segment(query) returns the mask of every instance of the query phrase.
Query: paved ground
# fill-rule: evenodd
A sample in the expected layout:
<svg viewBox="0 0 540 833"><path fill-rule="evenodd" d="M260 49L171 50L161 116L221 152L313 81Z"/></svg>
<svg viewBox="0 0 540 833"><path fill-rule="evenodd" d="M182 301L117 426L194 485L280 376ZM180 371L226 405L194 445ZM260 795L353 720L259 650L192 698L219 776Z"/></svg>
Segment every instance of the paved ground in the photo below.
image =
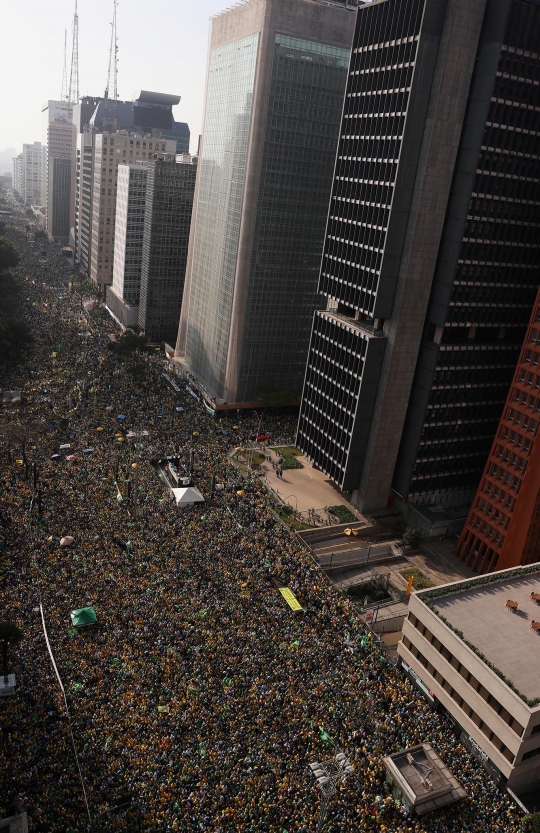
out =
<svg viewBox="0 0 540 833"><path fill-rule="evenodd" d="M433 540L427 539L422 542L420 546L421 553L407 557L412 566L416 566L420 569L437 585L453 582L472 577L477 575L458 559L454 555L455 544L444 538Z"/></svg>
<svg viewBox="0 0 540 833"><path fill-rule="evenodd" d="M540 620L540 606L530 600L530 592L540 592L540 570L523 578L503 580L456 593L450 596L435 600L436 607L453 626L461 630L467 640L478 648L506 677L512 681L519 691L530 699L540 697L540 635L531 630L531 622ZM518 602L518 611L513 613L506 610L506 602L510 599Z"/></svg>
<svg viewBox="0 0 540 833"><path fill-rule="evenodd" d="M262 464L261 468L264 472L266 480L270 488L274 491L287 503L300 512L305 513L310 509L314 509L320 516L326 519L324 507L340 504L347 506L359 520L367 520L356 510L352 506L342 492L340 492L324 473L315 470L303 456L298 458L305 468L285 470L282 479L278 478L272 464L267 462ZM269 448L268 453L271 457L273 462L277 462L277 455Z"/></svg>

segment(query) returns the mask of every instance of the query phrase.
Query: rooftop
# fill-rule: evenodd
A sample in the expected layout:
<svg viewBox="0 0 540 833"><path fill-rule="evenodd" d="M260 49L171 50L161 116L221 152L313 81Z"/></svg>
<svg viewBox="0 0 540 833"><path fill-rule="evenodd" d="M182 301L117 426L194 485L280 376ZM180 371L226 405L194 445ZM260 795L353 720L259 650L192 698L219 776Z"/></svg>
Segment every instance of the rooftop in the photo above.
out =
<svg viewBox="0 0 540 833"><path fill-rule="evenodd" d="M540 593L540 564L536 571L520 575L514 570L500 573L501 579L487 582L485 577L480 577L475 583L465 582L462 590L458 584L455 591L438 598L429 598L429 591L425 594L431 606L444 617L453 628L462 632L465 640L470 643L515 686L520 693L530 700L540 697L540 634L531 629L532 621L540 622L540 605L531 600L531 593ZM513 612L505 606L509 600L517 603L517 609ZM423 600L423 593L418 597Z"/></svg>
<svg viewBox="0 0 540 833"><path fill-rule="evenodd" d="M460 800L465 797L465 792L460 785L429 744L422 744L397 753L383 759L388 776L399 789L407 803L415 809L418 815L422 815L433 810L441 808Z"/></svg>

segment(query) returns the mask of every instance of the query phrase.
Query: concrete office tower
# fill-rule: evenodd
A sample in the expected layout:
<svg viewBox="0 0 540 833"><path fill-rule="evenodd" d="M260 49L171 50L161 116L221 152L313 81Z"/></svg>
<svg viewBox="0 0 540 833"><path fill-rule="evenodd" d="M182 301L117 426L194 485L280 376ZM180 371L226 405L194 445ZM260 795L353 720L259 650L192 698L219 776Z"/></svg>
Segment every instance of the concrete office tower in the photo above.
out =
<svg viewBox="0 0 540 833"><path fill-rule="evenodd" d="M176 350L177 362L199 380L216 406L253 403L260 383L290 391L291 398L300 395L313 311L319 303L317 280L355 17L351 9L312 0L251 0L213 18L212 22L202 143L185 289Z"/></svg>
<svg viewBox="0 0 540 833"><path fill-rule="evenodd" d="M133 101L116 101L114 106L116 119L117 129L126 129L151 135L153 139L174 139L176 143L176 152L189 152L190 133L189 126L182 122L176 122L173 116L172 107L180 103L181 96L143 90L133 93ZM90 126L98 132L103 132L105 119L105 101L100 98L90 122Z"/></svg>
<svg viewBox="0 0 540 833"><path fill-rule="evenodd" d="M35 142L32 144L23 144L23 152L13 159L13 188L27 206L40 204L41 190L42 168L44 155L42 146L40 142Z"/></svg>
<svg viewBox="0 0 540 833"><path fill-rule="evenodd" d="M315 315L297 438L298 446L343 489L353 491L352 502L363 511L376 511L397 501L406 512L410 503L429 502L455 506L470 501L481 474L511 380L538 283L538 180L540 141L537 85L539 68L540 0L378 0L359 9L319 286L328 299L327 310Z"/></svg>
<svg viewBox="0 0 540 833"><path fill-rule="evenodd" d="M470 512L456 549L456 555L472 569L481 573L530 564L540 559L540 455L539 425L540 415L540 294L539 290L498 429Z"/></svg>
<svg viewBox="0 0 540 833"><path fill-rule="evenodd" d="M68 244L70 237L70 232L74 224L75 215L76 171L76 144L77 136L76 129L73 124L56 121L49 124L47 137L47 216L46 227L49 234L58 242Z"/></svg>
<svg viewBox="0 0 540 833"><path fill-rule="evenodd" d="M42 171L44 155L44 149L39 141L32 144L23 144L23 186L24 192L23 199L27 205L40 205L41 191Z"/></svg>
<svg viewBox="0 0 540 833"><path fill-rule="evenodd" d="M139 325L152 342L175 344L184 286L197 167L197 158L186 154L165 158L158 158L149 162L148 167L140 292Z"/></svg>
<svg viewBox="0 0 540 833"><path fill-rule="evenodd" d="M12 169L12 186L15 193L23 200L24 187L23 164L23 157L22 153L12 159L13 168Z"/></svg>
<svg viewBox="0 0 540 833"><path fill-rule="evenodd" d="M50 124L55 122L66 124L73 124L73 104L65 101L48 100L42 107L42 144L45 149L44 163L42 170L41 203L43 206L47 206L49 177L48 166L48 153L47 153Z"/></svg>
<svg viewBox="0 0 540 833"><path fill-rule="evenodd" d="M148 162L139 162L131 165L118 165L113 274L113 283L106 291L107 306L119 321L126 326L139 325L139 305L145 212L147 173Z"/></svg>
<svg viewBox="0 0 540 833"><path fill-rule="evenodd" d="M177 143L173 140L154 140L134 132L120 131L114 133L98 134L94 136L92 208L90 258L90 279L105 293L105 287L112 284L114 256L114 245L118 165L146 160L156 152L174 153Z"/></svg>
<svg viewBox="0 0 540 833"><path fill-rule="evenodd" d="M77 138L77 174L75 220L75 260L83 274L88 276L90 271L92 213L95 143L96 133L90 130L79 134Z"/></svg>

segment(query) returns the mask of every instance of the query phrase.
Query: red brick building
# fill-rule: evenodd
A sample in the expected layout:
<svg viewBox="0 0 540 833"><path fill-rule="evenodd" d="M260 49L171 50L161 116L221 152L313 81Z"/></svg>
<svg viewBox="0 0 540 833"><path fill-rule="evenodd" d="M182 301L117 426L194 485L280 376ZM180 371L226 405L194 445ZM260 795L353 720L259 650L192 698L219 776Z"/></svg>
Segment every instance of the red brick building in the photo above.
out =
<svg viewBox="0 0 540 833"><path fill-rule="evenodd" d="M540 293L539 289L514 376L488 460L465 526L459 540L455 554L476 572L484 573L532 563L540 559L540 444L538 428L540 417Z"/></svg>

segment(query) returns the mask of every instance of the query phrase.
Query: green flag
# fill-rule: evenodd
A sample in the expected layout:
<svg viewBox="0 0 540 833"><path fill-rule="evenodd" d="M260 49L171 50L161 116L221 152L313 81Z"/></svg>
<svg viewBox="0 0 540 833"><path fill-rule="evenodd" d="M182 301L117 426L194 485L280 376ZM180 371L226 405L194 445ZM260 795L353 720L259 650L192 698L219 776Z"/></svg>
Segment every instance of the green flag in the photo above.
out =
<svg viewBox="0 0 540 833"><path fill-rule="evenodd" d="M319 727L320 731L320 739L324 742L328 742L334 745L333 741L325 731L322 727Z"/></svg>

